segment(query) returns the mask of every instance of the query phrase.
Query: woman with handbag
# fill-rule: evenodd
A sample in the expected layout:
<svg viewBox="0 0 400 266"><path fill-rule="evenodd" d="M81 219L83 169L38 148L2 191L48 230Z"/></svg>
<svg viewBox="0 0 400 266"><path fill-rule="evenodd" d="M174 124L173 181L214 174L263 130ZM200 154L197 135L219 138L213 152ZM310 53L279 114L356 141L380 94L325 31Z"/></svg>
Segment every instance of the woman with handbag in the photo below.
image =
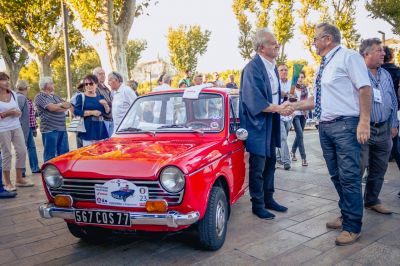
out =
<svg viewBox="0 0 400 266"><path fill-rule="evenodd" d="M74 110L74 115L83 118L84 124L85 132L78 132L78 137L82 139L83 146L89 145L101 140L108 138L107 130L103 121L103 115L110 113L110 108L102 95L96 94L96 90L98 85L98 78L94 75L87 75L84 79L84 84L85 86L84 93L77 96L76 103Z"/></svg>

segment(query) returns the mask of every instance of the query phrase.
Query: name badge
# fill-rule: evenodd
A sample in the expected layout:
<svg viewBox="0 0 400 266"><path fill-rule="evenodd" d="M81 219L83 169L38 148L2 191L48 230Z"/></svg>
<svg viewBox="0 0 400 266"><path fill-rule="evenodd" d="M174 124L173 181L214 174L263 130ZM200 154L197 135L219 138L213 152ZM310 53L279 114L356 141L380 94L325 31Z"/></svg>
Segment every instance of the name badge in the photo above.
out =
<svg viewBox="0 0 400 266"><path fill-rule="evenodd" d="M381 103L382 103L382 98L381 91L379 89L373 88L374 100L374 102Z"/></svg>

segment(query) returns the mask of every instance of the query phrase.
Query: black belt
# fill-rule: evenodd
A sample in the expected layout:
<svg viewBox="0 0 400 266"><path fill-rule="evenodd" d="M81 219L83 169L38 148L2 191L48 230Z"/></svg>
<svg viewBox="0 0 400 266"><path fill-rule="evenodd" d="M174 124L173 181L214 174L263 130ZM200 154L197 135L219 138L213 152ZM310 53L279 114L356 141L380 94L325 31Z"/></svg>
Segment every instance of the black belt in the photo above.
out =
<svg viewBox="0 0 400 266"><path fill-rule="evenodd" d="M387 121L383 121L385 122L371 122L370 124L371 126L379 128L380 127L386 124Z"/></svg>
<svg viewBox="0 0 400 266"><path fill-rule="evenodd" d="M357 117L347 116L340 116L332 120L326 121L320 121L319 124L329 124L337 122L348 119L355 118Z"/></svg>

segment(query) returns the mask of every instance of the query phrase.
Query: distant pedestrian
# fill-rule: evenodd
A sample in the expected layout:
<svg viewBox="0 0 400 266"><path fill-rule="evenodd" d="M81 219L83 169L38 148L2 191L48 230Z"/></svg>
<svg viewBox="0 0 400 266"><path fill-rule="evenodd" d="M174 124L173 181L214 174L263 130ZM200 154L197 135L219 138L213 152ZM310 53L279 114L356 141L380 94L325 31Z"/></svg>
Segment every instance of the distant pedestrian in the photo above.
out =
<svg viewBox="0 0 400 266"><path fill-rule="evenodd" d="M296 136L291 149L292 160L295 161L297 160L296 155L297 148L298 148L301 156L302 162L302 166L308 166L308 163L306 159L306 155L303 136L304 128L305 128L307 112L303 111L295 111L293 114L293 125L295 130ZM304 84L305 77L305 73L302 71L299 76L295 89L295 95L298 100L306 100L308 97L308 88Z"/></svg>
<svg viewBox="0 0 400 266"><path fill-rule="evenodd" d="M219 79L220 77L218 72L214 72L213 74L214 78L214 81L212 83L215 85L213 86L220 87L224 87L225 83L224 85L224 82Z"/></svg>
<svg viewBox="0 0 400 266"><path fill-rule="evenodd" d="M39 82L40 92L36 95L34 100L40 117L40 130L42 134L42 138L44 150L44 163L55 157L63 154L69 151L68 137L66 129L66 113L72 105L68 102L64 100L59 96L55 94L55 90L53 81L51 77L46 76L41 78Z"/></svg>
<svg viewBox="0 0 400 266"><path fill-rule="evenodd" d="M87 75L84 79L84 84L85 86L84 93L77 96L77 100L76 105L74 109L74 114L77 116L84 117L84 123L86 132L79 132L77 133L79 137L82 141L83 146L86 146L107 138L109 136L106 128L104 122L104 115L110 113L110 108L107 102L102 95L96 93L98 82L96 75Z"/></svg>
<svg viewBox="0 0 400 266"><path fill-rule="evenodd" d="M29 162L32 173L40 173L40 169L38 163L37 153L34 138L37 134L36 116L34 106L31 100L27 98L29 89L29 84L24 80L18 80L16 84L16 88L18 97L18 102L21 113L20 119L21 125L24 135L26 145L28 153ZM25 176L25 168L22 175Z"/></svg>
<svg viewBox="0 0 400 266"><path fill-rule="evenodd" d="M285 170L289 170L291 167L291 163L287 139L290 129L292 125L292 119L293 119L292 115L285 116L281 115L280 117L281 139L281 148L277 148L277 160L278 164L282 164ZM282 64L278 66L279 79L280 77L281 95L281 103L287 100L291 87L291 83L288 79L288 68L286 64Z"/></svg>
<svg viewBox="0 0 400 266"><path fill-rule="evenodd" d="M364 169L368 166L368 173L364 195L364 206L379 213L391 215L392 211L383 205L379 199L379 195L384 182L384 178L387 168L392 146L392 137L397 136L399 123L397 117L398 105L392 79L388 71L382 68L385 53L380 39L376 38L363 40L359 48L361 56L363 56L368 69L369 76L372 86L372 99L370 138L367 143L362 145L361 156L361 174L364 173Z"/></svg>
<svg viewBox="0 0 400 266"><path fill-rule="evenodd" d="M280 147L281 143L280 132L280 114L287 115L293 113L293 108L285 104L280 105L280 89L278 73L275 64L275 60L279 53L280 46L273 34L264 28L257 31L253 40L253 47L257 54L245 67L242 72L239 108L240 120L241 127L245 128L248 132L248 138L245 142L246 151L250 153L249 162L249 188L252 205L252 212L261 219L272 219L276 216L266 209L269 209L280 212L286 212L287 208L277 203L274 199L273 195L275 191L274 186L274 179L276 159L276 147Z"/></svg>
<svg viewBox="0 0 400 266"><path fill-rule="evenodd" d="M32 182L23 179L22 174L25 167L26 151L26 147L23 133L19 119L21 112L18 105L17 95L10 88L9 76L5 72L0 72L0 144L2 160L2 172L6 190L10 191L14 191L17 189L12 184L10 177L12 158L11 146L14 146L15 153L16 186L23 187L33 186Z"/></svg>
<svg viewBox="0 0 400 266"><path fill-rule="evenodd" d="M164 74L163 77L162 81L160 85L152 89L152 92L156 92L161 91L173 89L171 87L172 81L172 77L168 74ZM183 80L180 81L183 82L186 84L187 83Z"/></svg>
<svg viewBox="0 0 400 266"><path fill-rule="evenodd" d="M106 77L105 72L101 67L98 67L93 70L93 74L97 77L98 81L97 90L97 94L102 95L108 104L112 111L112 94L110 89L106 86L105 81ZM104 123L107 129L107 130L109 137L112 135L113 131L113 123L112 112L108 113L110 114L105 114L104 117Z"/></svg>
<svg viewBox="0 0 400 266"><path fill-rule="evenodd" d="M236 77L232 74L230 74L229 77L229 81L225 86L226 88L237 89L238 89L237 83L236 85L234 78Z"/></svg>
<svg viewBox="0 0 400 266"><path fill-rule="evenodd" d="M201 85L203 82L202 83L203 79L203 75L200 73L199 73L195 75L193 81L193 85L196 86Z"/></svg>
<svg viewBox="0 0 400 266"><path fill-rule="evenodd" d="M111 110L114 124L114 132L116 131L123 118L130 107L134 101L137 97L133 90L129 87L127 85L123 84L123 80L122 75L117 72L113 71L108 76L108 83L112 91L112 98L113 96L112 106Z"/></svg>
<svg viewBox="0 0 400 266"><path fill-rule="evenodd" d="M84 93L84 89L85 85L83 81L77 86L77 87L76 91L73 94L70 99L72 114L74 114L74 111L76 107L77 102L77 98L80 94ZM75 134L76 140L76 144L77 148L79 148L83 147L83 142L81 138L79 137L78 133Z"/></svg>

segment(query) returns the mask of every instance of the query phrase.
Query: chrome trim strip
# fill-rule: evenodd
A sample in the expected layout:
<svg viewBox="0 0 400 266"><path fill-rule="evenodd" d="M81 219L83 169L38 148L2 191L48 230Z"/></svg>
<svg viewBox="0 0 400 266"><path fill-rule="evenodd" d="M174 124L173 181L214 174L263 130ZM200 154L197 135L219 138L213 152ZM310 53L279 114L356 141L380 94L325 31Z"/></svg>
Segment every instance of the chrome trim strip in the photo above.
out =
<svg viewBox="0 0 400 266"><path fill-rule="evenodd" d="M159 213L137 212L129 212L132 225L161 225L175 228L179 226L192 224L198 221L200 215L198 211L193 211L186 214L182 214L178 212L174 211L170 211L166 213ZM78 209L72 208L60 208L53 205L55 204L45 203L39 206L39 212L41 217L48 219L55 218L59 218L71 220L75 220L74 211ZM87 209L90 211L110 211L112 210L91 209Z"/></svg>

